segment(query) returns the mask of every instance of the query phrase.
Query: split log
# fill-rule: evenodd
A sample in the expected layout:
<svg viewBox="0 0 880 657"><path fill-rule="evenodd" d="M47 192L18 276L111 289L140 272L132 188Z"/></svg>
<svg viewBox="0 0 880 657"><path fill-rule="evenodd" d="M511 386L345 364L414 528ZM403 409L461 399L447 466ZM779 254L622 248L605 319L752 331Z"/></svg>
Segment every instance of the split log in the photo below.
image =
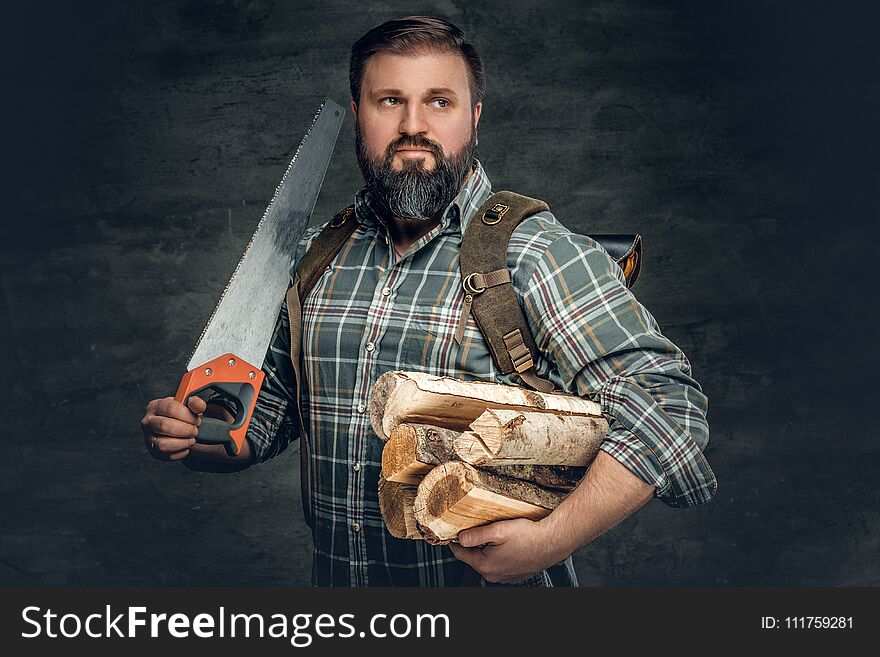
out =
<svg viewBox="0 0 880 657"><path fill-rule="evenodd" d="M519 464L583 466L589 465L598 453L600 445L609 430L607 422L603 417L575 416L562 416L551 413L522 412L504 409L488 409L470 424L472 431L462 433L455 441L454 448L456 455L462 460L476 466L489 466Z"/></svg>
<svg viewBox="0 0 880 657"><path fill-rule="evenodd" d="M460 460L453 448L462 434L452 430L428 425L402 423L394 428L382 451L382 476L389 481L417 485L427 473L441 463ZM586 468L549 465L519 464L496 466L490 463L492 473L530 481L541 486L569 490L573 489L584 475Z"/></svg>
<svg viewBox="0 0 880 657"><path fill-rule="evenodd" d="M383 440L387 440L396 426L403 422L428 424L463 431L488 408L553 413L568 416L574 415L602 418L601 409L598 404L574 395L537 392L520 387L481 381L464 382L450 377L441 377L415 372L390 371L380 376L371 388L369 408L371 424L375 433Z"/></svg>
<svg viewBox="0 0 880 657"><path fill-rule="evenodd" d="M414 516L429 543L450 543L462 530L501 520L519 518L540 519L548 515L564 498L565 494L544 489L531 483L485 472L461 462L447 462L436 467L424 477L417 490L414 507Z"/></svg>
<svg viewBox="0 0 880 657"><path fill-rule="evenodd" d="M453 450L454 441L460 435L457 431L428 425L404 423L394 428L382 451L382 474L387 480L403 483L418 484L424 476L435 466L450 460L458 460Z"/></svg>
<svg viewBox="0 0 880 657"><path fill-rule="evenodd" d="M423 537L414 515L414 508L417 486L389 481L380 475L378 486L378 497L381 515L388 531L397 538L408 539L422 539Z"/></svg>

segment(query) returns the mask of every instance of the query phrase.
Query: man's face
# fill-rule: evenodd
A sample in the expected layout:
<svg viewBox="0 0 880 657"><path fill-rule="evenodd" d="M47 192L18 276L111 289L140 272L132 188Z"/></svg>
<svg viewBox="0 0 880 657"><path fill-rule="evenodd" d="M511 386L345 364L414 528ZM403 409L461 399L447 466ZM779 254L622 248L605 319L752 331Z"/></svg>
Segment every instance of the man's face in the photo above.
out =
<svg viewBox="0 0 880 657"><path fill-rule="evenodd" d="M430 53L414 57L380 53L370 58L365 64L359 105L352 101L352 110L356 117L356 135L358 158L366 184L379 211L402 219L419 220L431 218L444 209L458 193L469 172L476 143L476 129L481 111L479 102L472 112L466 63L456 54Z"/></svg>

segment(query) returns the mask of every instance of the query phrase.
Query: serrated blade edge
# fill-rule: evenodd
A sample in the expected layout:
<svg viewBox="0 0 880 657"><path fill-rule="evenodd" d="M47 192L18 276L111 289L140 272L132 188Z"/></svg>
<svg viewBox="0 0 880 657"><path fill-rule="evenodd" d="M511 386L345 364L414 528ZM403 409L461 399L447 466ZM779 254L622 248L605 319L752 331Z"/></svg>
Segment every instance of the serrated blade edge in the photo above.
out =
<svg viewBox="0 0 880 657"><path fill-rule="evenodd" d="M288 165L284 174L196 343L187 365L187 371L226 353L234 353L258 368L262 365L289 280L289 268L296 246L309 222L337 139L344 115L344 109L330 99L325 99Z"/></svg>

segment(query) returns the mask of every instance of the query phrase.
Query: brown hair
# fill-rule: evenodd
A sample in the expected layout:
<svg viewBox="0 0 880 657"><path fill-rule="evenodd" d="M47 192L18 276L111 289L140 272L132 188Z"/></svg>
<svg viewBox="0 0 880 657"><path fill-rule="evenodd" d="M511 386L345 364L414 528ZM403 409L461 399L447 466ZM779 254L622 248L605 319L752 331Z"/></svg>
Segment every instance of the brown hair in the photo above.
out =
<svg viewBox="0 0 880 657"><path fill-rule="evenodd" d="M467 67L472 109L482 100L485 92L485 73L482 61L474 46L466 42L464 32L454 25L440 18L427 16L410 16L383 23L371 29L354 43L351 50L349 78L352 97L359 104L364 65L370 57L381 52L410 56L433 52L453 53L461 55Z"/></svg>

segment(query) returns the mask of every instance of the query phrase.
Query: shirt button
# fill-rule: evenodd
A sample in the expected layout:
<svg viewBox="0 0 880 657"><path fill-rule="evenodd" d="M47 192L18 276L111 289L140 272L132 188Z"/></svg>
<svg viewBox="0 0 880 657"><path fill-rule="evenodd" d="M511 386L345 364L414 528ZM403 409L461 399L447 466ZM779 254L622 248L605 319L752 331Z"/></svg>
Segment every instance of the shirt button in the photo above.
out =
<svg viewBox="0 0 880 657"><path fill-rule="evenodd" d="M357 463L354 463L352 467L355 472L359 472L361 468L360 463L356 462Z"/></svg>
<svg viewBox="0 0 880 657"><path fill-rule="evenodd" d="M356 522L352 524L352 530L356 533L360 531L361 527L362 526L358 523Z"/></svg>
<svg viewBox="0 0 880 657"><path fill-rule="evenodd" d="M384 287L381 292L383 296L389 296L391 292L391 289L388 287Z"/></svg>
<svg viewBox="0 0 880 657"><path fill-rule="evenodd" d="M366 406L363 404L359 404L357 407L358 412L360 413L364 413L366 410Z"/></svg>
<svg viewBox="0 0 880 657"><path fill-rule="evenodd" d="M375 347L374 343L372 342L368 342L366 346L366 350L367 352L371 352L374 351Z"/></svg>

